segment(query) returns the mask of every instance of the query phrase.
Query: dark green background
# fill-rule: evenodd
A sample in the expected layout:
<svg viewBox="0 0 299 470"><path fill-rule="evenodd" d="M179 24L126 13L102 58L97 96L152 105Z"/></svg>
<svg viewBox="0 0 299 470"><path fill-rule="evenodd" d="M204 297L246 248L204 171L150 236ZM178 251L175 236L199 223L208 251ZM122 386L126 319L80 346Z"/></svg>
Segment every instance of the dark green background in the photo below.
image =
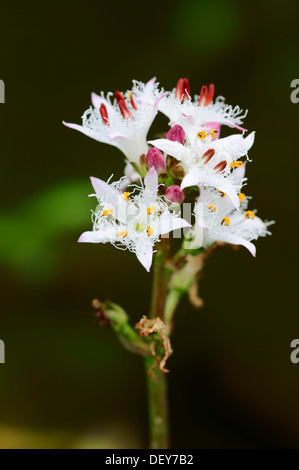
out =
<svg viewBox="0 0 299 470"><path fill-rule="evenodd" d="M0 77L6 83L6 103L0 106L1 199L0 220L1 301L0 334L6 345L6 365L0 365L0 447L146 447L147 441L145 388L141 359L123 350L112 333L95 325L89 302L94 297L111 299L127 308L133 323L148 311L151 278L133 256L105 246L77 245L78 234L90 227L90 210L95 204L87 196L91 190L88 177L93 175L106 180L112 173L119 178L124 166L122 154L116 149L96 142L62 126L61 121L80 122L81 113L90 105L90 91L128 90L133 78L145 81L156 75L165 89L172 89L180 77L189 76L192 93L199 93L201 85L215 82L216 94L224 95L228 103L250 109L245 127L258 131L247 172L249 183L246 192L255 197L251 206L259 208L260 217L276 220L272 237L258 241L256 260L244 249L237 252L227 248L209 260L200 287L206 306L198 312L183 302L178 311L173 339L174 354L168 362L173 447L223 448L299 447L298 366L290 362L290 341L299 336L297 307L298 129L299 106L290 102L290 82L298 76L298 5L290 1L239 2L235 0L164 2L61 2L56 6L38 2L0 2ZM166 129L167 119L160 115L150 137L159 129Z"/></svg>

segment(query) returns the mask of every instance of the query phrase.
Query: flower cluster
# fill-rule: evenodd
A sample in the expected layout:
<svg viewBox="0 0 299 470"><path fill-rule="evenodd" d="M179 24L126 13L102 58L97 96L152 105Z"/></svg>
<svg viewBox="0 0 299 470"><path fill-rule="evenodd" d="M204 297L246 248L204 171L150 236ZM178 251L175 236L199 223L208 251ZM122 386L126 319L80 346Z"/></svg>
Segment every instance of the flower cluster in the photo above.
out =
<svg viewBox="0 0 299 470"><path fill-rule="evenodd" d="M172 92L164 92L153 79L145 84L133 80L133 88L124 93L118 92L98 95L92 94L92 106L82 115L82 125L63 123L68 127L75 129L101 142L113 145L121 150L126 158L125 176L115 183L105 182L95 178L91 179L99 203L93 215L93 230L80 235L79 242L105 243L109 242L118 248L131 250L147 270L151 268L154 246L172 230L193 227L189 232L194 238L188 246L193 249L208 248L218 241L244 246L255 256L255 247L251 241L269 234L268 227L272 222L264 222L256 215L256 211L248 208L250 198L245 195L242 188L245 182L245 161L249 160L248 153L254 142L254 131L246 136L246 130L242 126L246 113L239 108L226 105L223 97L214 98L214 85L202 86L200 94L192 99L188 79L181 78ZM158 111L168 116L170 129L162 138L148 141L147 134ZM235 133L228 137L220 138L222 124L235 129ZM187 216L180 210L189 204L193 205Z"/></svg>

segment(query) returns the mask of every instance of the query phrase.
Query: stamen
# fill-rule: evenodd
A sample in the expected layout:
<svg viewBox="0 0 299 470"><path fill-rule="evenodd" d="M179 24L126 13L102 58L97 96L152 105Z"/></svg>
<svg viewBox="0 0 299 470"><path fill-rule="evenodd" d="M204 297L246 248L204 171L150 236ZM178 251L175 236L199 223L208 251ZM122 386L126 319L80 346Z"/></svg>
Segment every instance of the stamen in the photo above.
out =
<svg viewBox="0 0 299 470"><path fill-rule="evenodd" d="M198 106L204 105L202 106L207 106L212 102L214 95L215 89L214 84L210 84L209 87L209 88L205 85L202 86L199 99Z"/></svg>
<svg viewBox="0 0 299 470"><path fill-rule="evenodd" d="M242 202L245 198L245 194L244 193L240 193L238 197L239 197L239 201Z"/></svg>
<svg viewBox="0 0 299 470"><path fill-rule="evenodd" d="M113 209L109 208L109 209L103 211L102 216L108 216L106 215L113 216Z"/></svg>
<svg viewBox="0 0 299 470"><path fill-rule="evenodd" d="M216 165L213 169L214 170L218 173L222 172L226 167L227 165L227 161L224 160L222 161Z"/></svg>
<svg viewBox="0 0 299 470"><path fill-rule="evenodd" d="M132 95L133 95L133 94L132 90L129 94L129 98L132 106L136 111L138 109L136 105Z"/></svg>
<svg viewBox="0 0 299 470"><path fill-rule="evenodd" d="M108 119L108 114L106 106L102 103L99 110L103 121L105 125L110 126Z"/></svg>
<svg viewBox="0 0 299 470"><path fill-rule="evenodd" d="M178 100L180 101L184 101L185 99L189 99L190 95L190 89L189 80L186 78L180 78L177 83L175 95Z"/></svg>
<svg viewBox="0 0 299 470"><path fill-rule="evenodd" d="M201 89L198 105L199 106L204 105L205 101L205 98L208 92L207 87L206 85L203 85Z"/></svg>
<svg viewBox="0 0 299 470"><path fill-rule="evenodd" d="M255 214L251 211L250 210L245 213L245 218L248 219L252 219L252 221L255 217Z"/></svg>
<svg viewBox="0 0 299 470"><path fill-rule="evenodd" d="M129 110L125 101L124 97L121 92L117 91L115 93L115 97L122 115L126 120L132 118L132 116Z"/></svg>
<svg viewBox="0 0 299 470"><path fill-rule="evenodd" d="M217 191L220 193L220 197L222 198L226 196L226 193L225 193L221 191Z"/></svg>
<svg viewBox="0 0 299 470"><path fill-rule="evenodd" d="M149 225L146 229L148 237L149 235L150 237L153 233L153 228L150 226Z"/></svg>
<svg viewBox="0 0 299 470"><path fill-rule="evenodd" d="M205 139L206 137L206 133L205 131L201 131L197 133L197 137L200 139Z"/></svg>
<svg viewBox="0 0 299 470"><path fill-rule="evenodd" d="M127 231L123 230L121 231L117 234L118 239L119 238L123 238L127 236Z"/></svg>
<svg viewBox="0 0 299 470"><path fill-rule="evenodd" d="M208 136L211 135L212 137L213 138L214 138L216 133L218 133L218 130L217 129L213 129L207 134Z"/></svg>
<svg viewBox="0 0 299 470"><path fill-rule="evenodd" d="M130 199L128 197L130 194L130 192L123 192L123 200L125 200L129 201Z"/></svg>
<svg viewBox="0 0 299 470"><path fill-rule="evenodd" d="M214 213L217 209L217 208L215 204L212 204L207 206L210 211L214 211Z"/></svg>
<svg viewBox="0 0 299 470"><path fill-rule="evenodd" d="M235 161L231 163L230 162L230 167L231 169L234 168L242 167L243 166L243 162L241 161Z"/></svg>
<svg viewBox="0 0 299 470"><path fill-rule="evenodd" d="M204 164L207 164L211 159L214 155L215 154L215 150L214 149L210 149L206 151L202 157L202 159L204 162Z"/></svg>
<svg viewBox="0 0 299 470"><path fill-rule="evenodd" d="M155 212L157 208L156 206L150 206L152 207L148 207L147 210L147 214L149 215Z"/></svg>
<svg viewBox="0 0 299 470"><path fill-rule="evenodd" d="M230 218L228 217L224 217L221 222L221 225L229 226L230 222Z"/></svg>

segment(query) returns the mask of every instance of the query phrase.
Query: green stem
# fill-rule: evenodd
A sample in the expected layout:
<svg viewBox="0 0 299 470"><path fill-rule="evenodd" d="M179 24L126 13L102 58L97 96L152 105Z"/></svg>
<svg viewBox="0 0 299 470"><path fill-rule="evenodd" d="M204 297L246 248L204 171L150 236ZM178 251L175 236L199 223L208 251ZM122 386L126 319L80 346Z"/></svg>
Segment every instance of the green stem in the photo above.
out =
<svg viewBox="0 0 299 470"><path fill-rule="evenodd" d="M169 290L169 293L166 300L165 308L164 321L165 323L169 328L170 333L172 329L173 318L175 311L178 305L183 294L182 292L174 288L173 288Z"/></svg>
<svg viewBox="0 0 299 470"><path fill-rule="evenodd" d="M151 369L155 363L155 359L152 357L147 357L145 360L146 375L147 381L148 407L149 416L150 446L151 449L168 449L169 443L168 412L168 404L167 387L166 374L157 367L152 373Z"/></svg>
<svg viewBox="0 0 299 470"><path fill-rule="evenodd" d="M167 294L167 283L169 274L166 268L166 263L168 258L169 246L169 238L161 238L157 251L154 257L153 276L153 282L152 295L150 317L153 318L160 317L163 321L165 305Z"/></svg>
<svg viewBox="0 0 299 470"><path fill-rule="evenodd" d="M147 387L149 418L150 444L150 448L155 449L167 449L169 444L168 407L167 385L166 374L161 371L159 367L154 368L155 364L155 357L145 357L145 363ZM164 316L165 306L168 290L168 281L169 273L166 267L166 263L169 255L169 238L162 238L158 246L158 250L154 258L153 285L150 318L160 317L163 321Z"/></svg>

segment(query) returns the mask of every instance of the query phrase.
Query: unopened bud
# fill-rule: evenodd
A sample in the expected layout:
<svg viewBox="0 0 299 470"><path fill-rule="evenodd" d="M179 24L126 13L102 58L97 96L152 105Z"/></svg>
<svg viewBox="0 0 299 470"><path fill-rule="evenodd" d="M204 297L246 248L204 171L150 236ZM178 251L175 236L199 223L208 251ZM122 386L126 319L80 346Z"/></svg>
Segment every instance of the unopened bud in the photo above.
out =
<svg viewBox="0 0 299 470"><path fill-rule="evenodd" d="M184 200L185 196L183 191L182 191L178 185L172 185L168 187L165 192L165 198L172 203L176 203L181 204Z"/></svg>
<svg viewBox="0 0 299 470"><path fill-rule="evenodd" d="M154 167L158 174L161 173L165 173L166 170L165 163L163 155L159 149L155 148L150 148L147 153L146 158L146 162L148 169Z"/></svg>
<svg viewBox="0 0 299 470"><path fill-rule="evenodd" d="M181 125L175 125L169 130L167 134L166 139L173 141L176 141L182 144L184 143L185 135L185 133Z"/></svg>

